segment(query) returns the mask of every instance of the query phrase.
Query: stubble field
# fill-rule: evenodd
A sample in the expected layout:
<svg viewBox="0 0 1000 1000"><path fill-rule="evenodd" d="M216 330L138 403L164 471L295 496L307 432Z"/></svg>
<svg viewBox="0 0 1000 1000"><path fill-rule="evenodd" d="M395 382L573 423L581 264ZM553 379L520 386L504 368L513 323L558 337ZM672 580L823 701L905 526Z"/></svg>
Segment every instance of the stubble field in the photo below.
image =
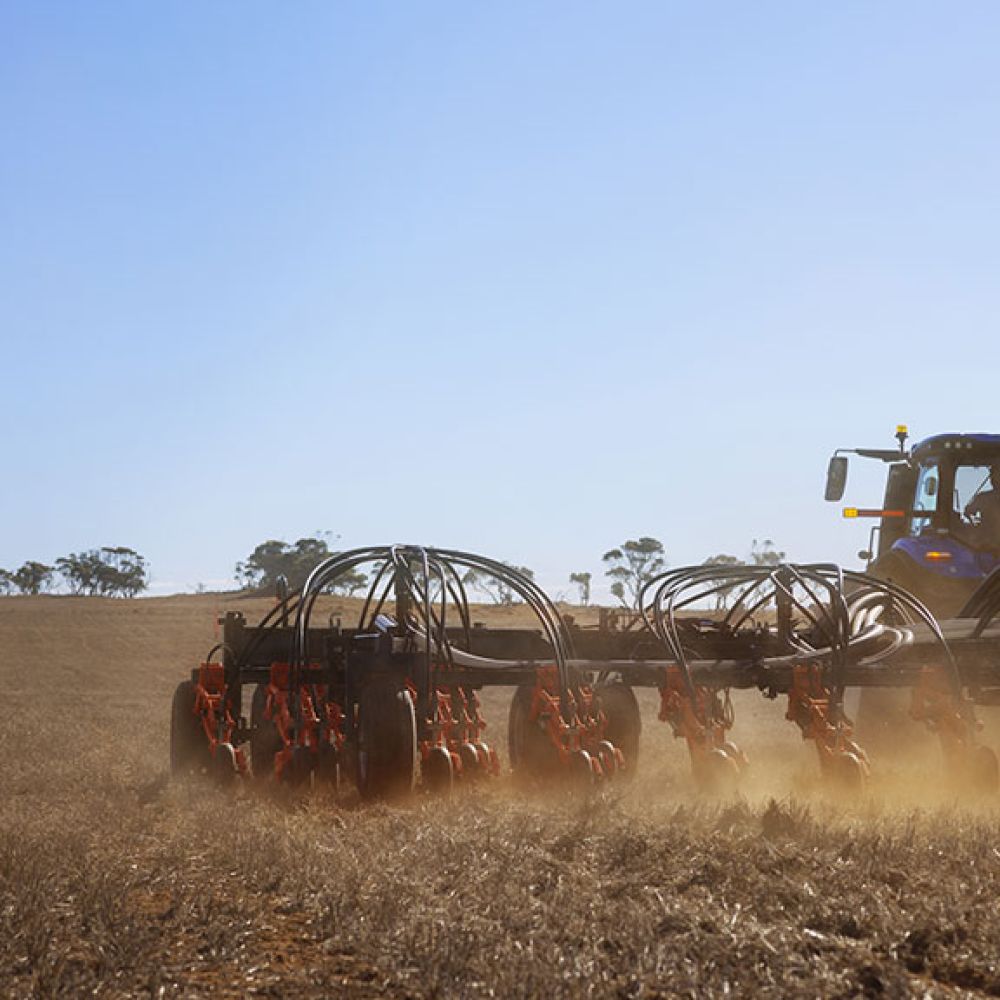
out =
<svg viewBox="0 0 1000 1000"><path fill-rule="evenodd" d="M991 803L957 801L939 780L935 753L885 765L864 802L829 802L817 786L815 759L783 716L783 705L738 698L736 735L753 760L743 798L716 803L699 796L688 778L685 751L655 719L655 700L644 698L643 756L637 776L585 802L561 793L526 794L505 777L442 801L419 797L409 805L365 807L318 792L289 800L166 781L169 707L173 687L213 642L215 613L232 606L255 618L268 604L203 596L132 601L68 598L0 599L0 996L525 996L908 996L1000 995L1000 810ZM503 756L508 692L492 691L484 700L492 738Z"/></svg>

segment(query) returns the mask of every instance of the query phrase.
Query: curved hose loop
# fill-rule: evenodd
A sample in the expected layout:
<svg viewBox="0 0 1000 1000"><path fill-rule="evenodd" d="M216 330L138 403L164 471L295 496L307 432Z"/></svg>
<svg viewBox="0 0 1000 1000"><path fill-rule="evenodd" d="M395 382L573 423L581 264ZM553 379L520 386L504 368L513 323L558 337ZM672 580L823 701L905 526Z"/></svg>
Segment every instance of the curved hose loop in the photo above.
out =
<svg viewBox="0 0 1000 1000"><path fill-rule="evenodd" d="M446 572L446 583L447 591L458 610L467 648L471 651L471 635L472 627L468 596L466 589L461 577L449 562L443 560L441 564Z"/></svg>
<svg viewBox="0 0 1000 1000"><path fill-rule="evenodd" d="M428 640L424 643L423 670L417 689L417 711L419 719L425 719L429 716L431 683L435 649L443 650L447 642L443 633L437 634L431 608L431 569L427 550L421 547L393 545L391 555L394 568L394 577L398 585L401 581L409 592L422 619ZM413 561L419 563L422 587L417 585L412 568ZM400 622L405 628L409 623Z"/></svg>
<svg viewBox="0 0 1000 1000"><path fill-rule="evenodd" d="M532 580L507 565L488 558L456 550L437 550L438 555L473 569L479 569L504 582L528 603L542 622L551 645L566 659L573 658L572 641L566 629L558 610L542 589Z"/></svg>
<svg viewBox="0 0 1000 1000"><path fill-rule="evenodd" d="M693 567L670 570L646 582L639 592L639 610L646 628L656 636L666 647L679 668L686 692L692 700L696 697L695 687L690 670L687 654L680 636L675 613L677 609L677 599L680 594L708 580L718 580L719 576L727 577L722 583L699 592L682 602L681 607L693 603L726 588L731 577L743 575L732 572L738 567ZM668 619L664 618L664 602Z"/></svg>
<svg viewBox="0 0 1000 1000"><path fill-rule="evenodd" d="M314 605L321 592L338 577L360 565L388 557L388 549L384 547L371 547L352 550L332 556L318 564L309 575L302 589L302 596L296 612L292 657L293 680L297 680L297 671L304 661L306 650L309 623Z"/></svg>
<svg viewBox="0 0 1000 1000"><path fill-rule="evenodd" d="M235 654L231 647L226 642L218 642L209 650L205 658L205 663L210 663L213 655L221 650L225 653L228 653L230 657L235 658Z"/></svg>
<svg viewBox="0 0 1000 1000"><path fill-rule="evenodd" d="M849 663L851 642L851 617L844 584L844 572L839 565L831 563L819 563L800 566L789 565L787 571L797 582L829 627L826 632L830 642L832 691L838 712L841 708L846 682L846 671ZM796 606L820 627L817 617L803 602L797 602ZM826 602L813 590L809 583L814 583L825 590L827 595Z"/></svg>
<svg viewBox="0 0 1000 1000"><path fill-rule="evenodd" d="M697 695L686 652L680 639L680 628L677 616L679 611L703 597L705 591L699 591L683 600L679 600L685 592L692 589L708 579L716 578L720 575L717 567L700 567L687 574L680 574L673 587L667 590L663 595L666 599L667 628L672 639L672 644L679 655L677 660L688 695L693 701ZM747 574L733 571L746 568L723 568L722 576L727 577L731 575L742 577ZM662 623L662 598L657 607L658 621Z"/></svg>
<svg viewBox="0 0 1000 1000"><path fill-rule="evenodd" d="M379 566L376 572L373 573L363 606L358 621L358 629L362 630L365 625L371 605L378 587L391 563L386 559ZM379 603L379 608L385 598L385 594Z"/></svg>
<svg viewBox="0 0 1000 1000"><path fill-rule="evenodd" d="M748 588L744 596L760 593L759 597L753 602L742 602L742 609L738 603L727 616L726 621L727 625L735 631L739 629L773 599L773 586L771 582L769 573L761 574L760 570L769 567L746 567L749 572L747 583ZM742 613L737 615L737 610ZM771 586L772 590L767 589Z"/></svg>
<svg viewBox="0 0 1000 1000"><path fill-rule="evenodd" d="M844 571L845 580L880 589L887 593L900 606L916 614L919 620L926 624L944 652L947 661L948 673L952 694L961 704L966 705L963 696L963 683L956 660L937 620L923 602L901 587L889 581L878 580L865 574L852 571Z"/></svg>
<svg viewBox="0 0 1000 1000"><path fill-rule="evenodd" d="M256 627L254 638L245 646L236 662L236 667L241 668L247 664L250 656L262 642L265 636L285 624L287 614L296 610L301 600L301 591L294 591L286 597L285 601L276 603Z"/></svg>
<svg viewBox="0 0 1000 1000"><path fill-rule="evenodd" d="M558 610L541 588L532 580L500 562L458 550L433 550L438 557L474 569L483 571L506 584L529 604L542 625L546 638L553 650L559 684L560 708L564 721L570 721L569 689L570 681L567 662L573 655L572 641Z"/></svg>
<svg viewBox="0 0 1000 1000"><path fill-rule="evenodd" d="M454 660L450 641L447 635L447 602L446 575L443 562L432 555L433 551L417 546L393 546L392 559L395 580L404 587L414 607L416 616L421 620L425 640L424 647L427 685L429 689L434 654L440 659L453 664ZM432 578L437 580L440 611L435 611ZM413 570L414 563L419 564L420 574L419 581Z"/></svg>
<svg viewBox="0 0 1000 1000"><path fill-rule="evenodd" d="M910 595L896 594L894 590L860 574L853 574L830 562L772 567L695 567L669 571L647 582L640 592L640 609L645 626L667 647L681 670L686 686L693 684L677 616L679 610L722 590L741 585L746 587L741 599L754 598L734 620L731 612L725 621L736 629L780 594L808 621L821 640L820 647L795 630L787 637L792 653L830 659L832 687L841 696L852 649L869 648L871 641L887 629L876 621L863 628L855 628L856 616L867 607L895 599L930 626L939 642L944 638L932 616ZM878 651L873 662L886 658L906 641L903 634L893 630L891 641ZM861 582L863 603L848 601L846 582ZM958 680L957 666L951 671L953 683ZM950 665L955 663L948 650Z"/></svg>

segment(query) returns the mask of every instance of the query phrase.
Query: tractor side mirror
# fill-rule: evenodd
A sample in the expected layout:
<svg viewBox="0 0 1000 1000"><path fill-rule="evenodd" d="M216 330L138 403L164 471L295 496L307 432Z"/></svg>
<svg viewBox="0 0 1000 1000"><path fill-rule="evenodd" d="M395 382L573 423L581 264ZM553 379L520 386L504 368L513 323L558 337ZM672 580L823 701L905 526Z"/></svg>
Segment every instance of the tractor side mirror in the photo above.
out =
<svg viewBox="0 0 1000 1000"><path fill-rule="evenodd" d="M828 467L825 494L825 500L832 502L840 501L843 497L846 485L848 470L848 459L844 456L833 456L830 461Z"/></svg>

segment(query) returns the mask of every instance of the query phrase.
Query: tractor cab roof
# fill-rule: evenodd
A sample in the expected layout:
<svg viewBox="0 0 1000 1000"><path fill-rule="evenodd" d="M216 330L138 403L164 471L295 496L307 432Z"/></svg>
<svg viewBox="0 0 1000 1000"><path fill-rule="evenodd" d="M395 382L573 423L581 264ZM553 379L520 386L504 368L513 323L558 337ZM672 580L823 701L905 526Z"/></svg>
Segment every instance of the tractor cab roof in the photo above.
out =
<svg viewBox="0 0 1000 1000"><path fill-rule="evenodd" d="M971 460L980 461L984 459L988 462L1000 459L1000 434L973 433L969 434L945 433L926 438L914 445L911 451L911 459L917 463L932 457L959 453Z"/></svg>

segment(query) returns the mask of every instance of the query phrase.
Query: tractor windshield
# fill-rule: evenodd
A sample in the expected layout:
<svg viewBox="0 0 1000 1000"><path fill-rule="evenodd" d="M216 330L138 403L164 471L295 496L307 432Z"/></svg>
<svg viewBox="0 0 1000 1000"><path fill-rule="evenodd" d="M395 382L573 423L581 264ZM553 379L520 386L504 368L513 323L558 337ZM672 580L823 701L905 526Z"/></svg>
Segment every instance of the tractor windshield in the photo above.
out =
<svg viewBox="0 0 1000 1000"><path fill-rule="evenodd" d="M1000 550L1000 494L991 480L991 467L987 465L975 465L969 464L956 466L953 493L953 522L956 531L965 542L975 549Z"/></svg>
<svg viewBox="0 0 1000 1000"><path fill-rule="evenodd" d="M956 467L955 473L953 507L954 511L960 515L964 514L974 498L980 494L990 490L990 467L979 465L961 465Z"/></svg>

